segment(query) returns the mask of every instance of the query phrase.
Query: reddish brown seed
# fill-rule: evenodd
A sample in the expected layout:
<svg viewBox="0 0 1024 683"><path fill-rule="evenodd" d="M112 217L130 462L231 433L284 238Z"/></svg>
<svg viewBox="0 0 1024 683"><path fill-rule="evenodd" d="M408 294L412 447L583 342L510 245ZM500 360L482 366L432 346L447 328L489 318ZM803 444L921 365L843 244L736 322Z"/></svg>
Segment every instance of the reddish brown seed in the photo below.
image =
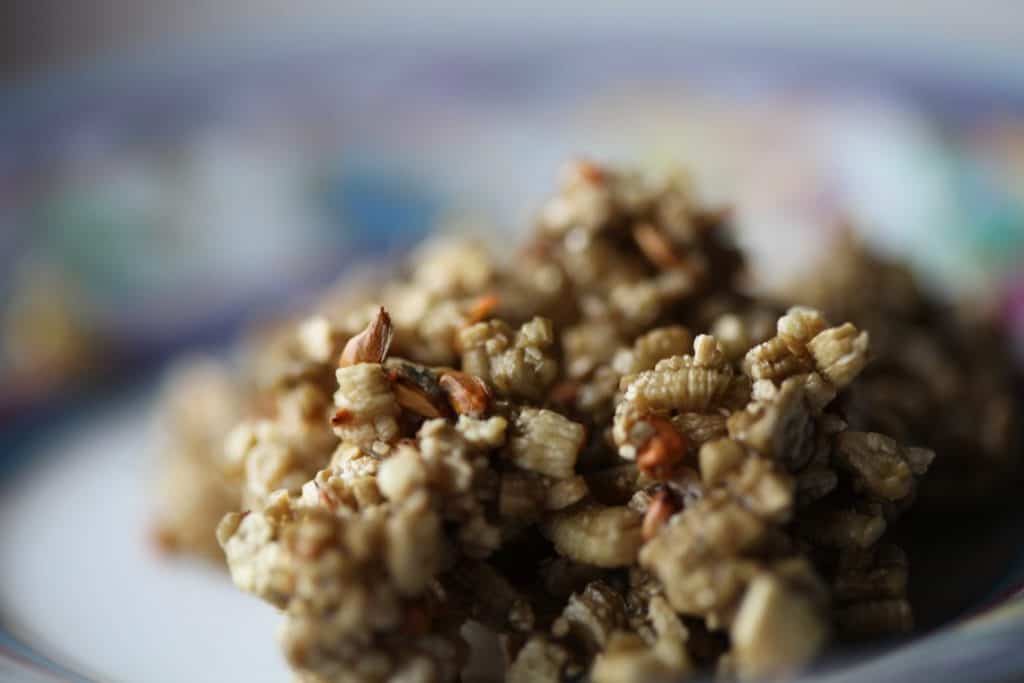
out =
<svg viewBox="0 0 1024 683"><path fill-rule="evenodd" d="M679 266L681 262L674 250L670 241L659 230L649 223L638 223L633 230L633 237L639 247L644 254L653 264L662 269L669 269Z"/></svg>
<svg viewBox="0 0 1024 683"><path fill-rule="evenodd" d="M374 318L363 331L349 339L340 356L338 363L338 367L346 367L360 363L382 363L386 357L393 337L393 329L390 317L382 306Z"/></svg>
<svg viewBox="0 0 1024 683"><path fill-rule="evenodd" d="M490 402L490 392L485 382L478 377L467 373L456 371L449 371L442 374L439 383L446 395L452 409L459 415L468 415L474 417L481 417L487 412Z"/></svg>
<svg viewBox="0 0 1024 683"><path fill-rule="evenodd" d="M602 184L607 180L606 172L598 165L590 161L581 159L572 162L568 169L568 173L583 180L588 183L596 185Z"/></svg>
<svg viewBox="0 0 1024 683"><path fill-rule="evenodd" d="M646 474L657 479L664 479L668 477L675 466L681 462L685 456L688 446L688 440L668 420L658 417L651 417L646 420L655 430L654 434L641 449L637 457L637 464L639 469Z"/></svg>
<svg viewBox="0 0 1024 683"><path fill-rule="evenodd" d="M482 321L490 317L500 304L500 300L497 295L490 293L477 298L473 303L467 313L467 325L471 325Z"/></svg>
<svg viewBox="0 0 1024 683"><path fill-rule="evenodd" d="M392 388L397 402L403 408L426 418L437 418L443 415L442 411L421 388L399 381L392 384Z"/></svg>
<svg viewBox="0 0 1024 683"><path fill-rule="evenodd" d="M331 424L334 426L340 426L349 422L353 419L353 414L350 410L342 408L336 411L336 412L331 418Z"/></svg>
<svg viewBox="0 0 1024 683"><path fill-rule="evenodd" d="M669 491L662 490L657 493L648 507L643 520L641 529L643 539L647 541L654 537L666 521L678 511L679 507Z"/></svg>

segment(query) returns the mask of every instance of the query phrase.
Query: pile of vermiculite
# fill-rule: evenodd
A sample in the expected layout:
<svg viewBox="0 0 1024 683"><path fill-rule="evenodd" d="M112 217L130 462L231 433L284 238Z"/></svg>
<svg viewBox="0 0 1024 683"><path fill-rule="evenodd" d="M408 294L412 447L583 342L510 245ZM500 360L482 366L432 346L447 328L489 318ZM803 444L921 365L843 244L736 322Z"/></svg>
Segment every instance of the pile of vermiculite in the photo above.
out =
<svg viewBox="0 0 1024 683"><path fill-rule="evenodd" d="M479 244L449 241L428 245L394 281L329 295L313 317L255 335L235 376L214 365L196 365L181 376L170 396L174 434L161 539L176 547L217 553L212 526L236 584L285 613L279 641L301 682L456 680L474 649L498 639L510 681L675 681L709 668L742 679L788 674L813 658L833 636L860 637L907 631L912 625L905 554L886 540L886 530L912 502L934 453L861 427L893 423L903 438L921 436L889 411L883 373L858 394L859 376L872 356L872 339L853 323L802 307L784 308L743 290L743 258L730 244L725 215L695 207L680 178L656 181L579 161L567 169L558 194L542 206L532 238L507 266ZM805 290L825 310L841 309L854 274L883 268L861 253L861 270L817 277ZM887 338L886 362L898 363L900 344Z"/></svg>

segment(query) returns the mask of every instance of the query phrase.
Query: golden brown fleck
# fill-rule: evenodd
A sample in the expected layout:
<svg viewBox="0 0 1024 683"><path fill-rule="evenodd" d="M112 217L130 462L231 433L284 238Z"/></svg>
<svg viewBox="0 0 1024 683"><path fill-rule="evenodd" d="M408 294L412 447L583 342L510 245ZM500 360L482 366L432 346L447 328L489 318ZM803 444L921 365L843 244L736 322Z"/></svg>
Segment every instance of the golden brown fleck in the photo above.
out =
<svg viewBox="0 0 1024 683"><path fill-rule="evenodd" d="M637 465L642 472L657 479L663 479L668 477L675 466L682 461L685 456L688 445L687 439L668 420L658 417L650 417L646 421L654 430L654 434L640 450L637 456Z"/></svg>
<svg viewBox="0 0 1024 683"><path fill-rule="evenodd" d="M157 525L152 531L150 537L153 545L158 552L162 554L171 554L177 552L180 546L177 535L173 530L163 525Z"/></svg>
<svg viewBox="0 0 1024 683"><path fill-rule="evenodd" d="M599 185L604 184L607 179L607 175L604 169L600 166L588 160L581 159L572 163L570 167L570 171L573 175L590 184Z"/></svg>
<svg viewBox="0 0 1024 683"><path fill-rule="evenodd" d="M471 325L482 321L491 317L500 304L500 299L495 293L488 293L476 299L472 304L467 314L467 325Z"/></svg>
<svg viewBox="0 0 1024 683"><path fill-rule="evenodd" d="M663 524L681 508L671 493L666 490L662 490L656 493L645 514L642 525L642 538L647 541L654 537Z"/></svg>

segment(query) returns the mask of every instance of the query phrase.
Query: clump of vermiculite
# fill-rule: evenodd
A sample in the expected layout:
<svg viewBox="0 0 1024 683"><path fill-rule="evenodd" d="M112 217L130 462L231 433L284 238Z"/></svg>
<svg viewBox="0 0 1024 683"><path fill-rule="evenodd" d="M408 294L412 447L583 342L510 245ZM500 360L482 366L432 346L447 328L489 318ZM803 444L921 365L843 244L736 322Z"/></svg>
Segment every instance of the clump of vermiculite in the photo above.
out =
<svg viewBox="0 0 1024 683"><path fill-rule="evenodd" d="M505 655L505 676L512 681L674 681L709 667L743 679L786 674L809 662L833 636L860 637L907 631L912 626L905 554L884 539L887 527L909 506L934 454L874 432L853 429L840 406L853 401L873 343L860 327L809 308L779 309L740 290L743 260L729 242L725 215L696 208L679 179L654 180L578 162L568 167L559 193L542 207L533 236L510 265L499 265L480 244L446 242L428 246L399 279L363 293L328 298L314 317L276 331L260 344L235 398L247 417L230 432L224 451L202 450L204 477L230 493L190 514L180 506L168 529L186 544L213 509L235 506L216 529L235 583L285 612L281 644L300 681L455 681L470 655L467 632L497 634ZM856 425L886 422L861 417L876 404L860 400Z"/></svg>

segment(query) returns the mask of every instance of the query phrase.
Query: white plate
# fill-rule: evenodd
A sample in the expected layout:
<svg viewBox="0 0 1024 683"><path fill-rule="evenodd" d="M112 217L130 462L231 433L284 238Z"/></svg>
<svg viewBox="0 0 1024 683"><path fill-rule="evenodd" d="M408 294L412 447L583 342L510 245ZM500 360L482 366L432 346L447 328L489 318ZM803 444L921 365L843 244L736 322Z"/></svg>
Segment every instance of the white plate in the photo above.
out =
<svg viewBox="0 0 1024 683"><path fill-rule="evenodd" d="M152 512L149 498L154 442L148 401L123 402L49 438L24 457L33 464L2 485L0 500L0 611L10 630L31 648L78 673L99 680L191 683L236 681L281 683L290 677L273 639L279 616L271 607L235 589L224 571L210 564L160 557L146 539Z"/></svg>

